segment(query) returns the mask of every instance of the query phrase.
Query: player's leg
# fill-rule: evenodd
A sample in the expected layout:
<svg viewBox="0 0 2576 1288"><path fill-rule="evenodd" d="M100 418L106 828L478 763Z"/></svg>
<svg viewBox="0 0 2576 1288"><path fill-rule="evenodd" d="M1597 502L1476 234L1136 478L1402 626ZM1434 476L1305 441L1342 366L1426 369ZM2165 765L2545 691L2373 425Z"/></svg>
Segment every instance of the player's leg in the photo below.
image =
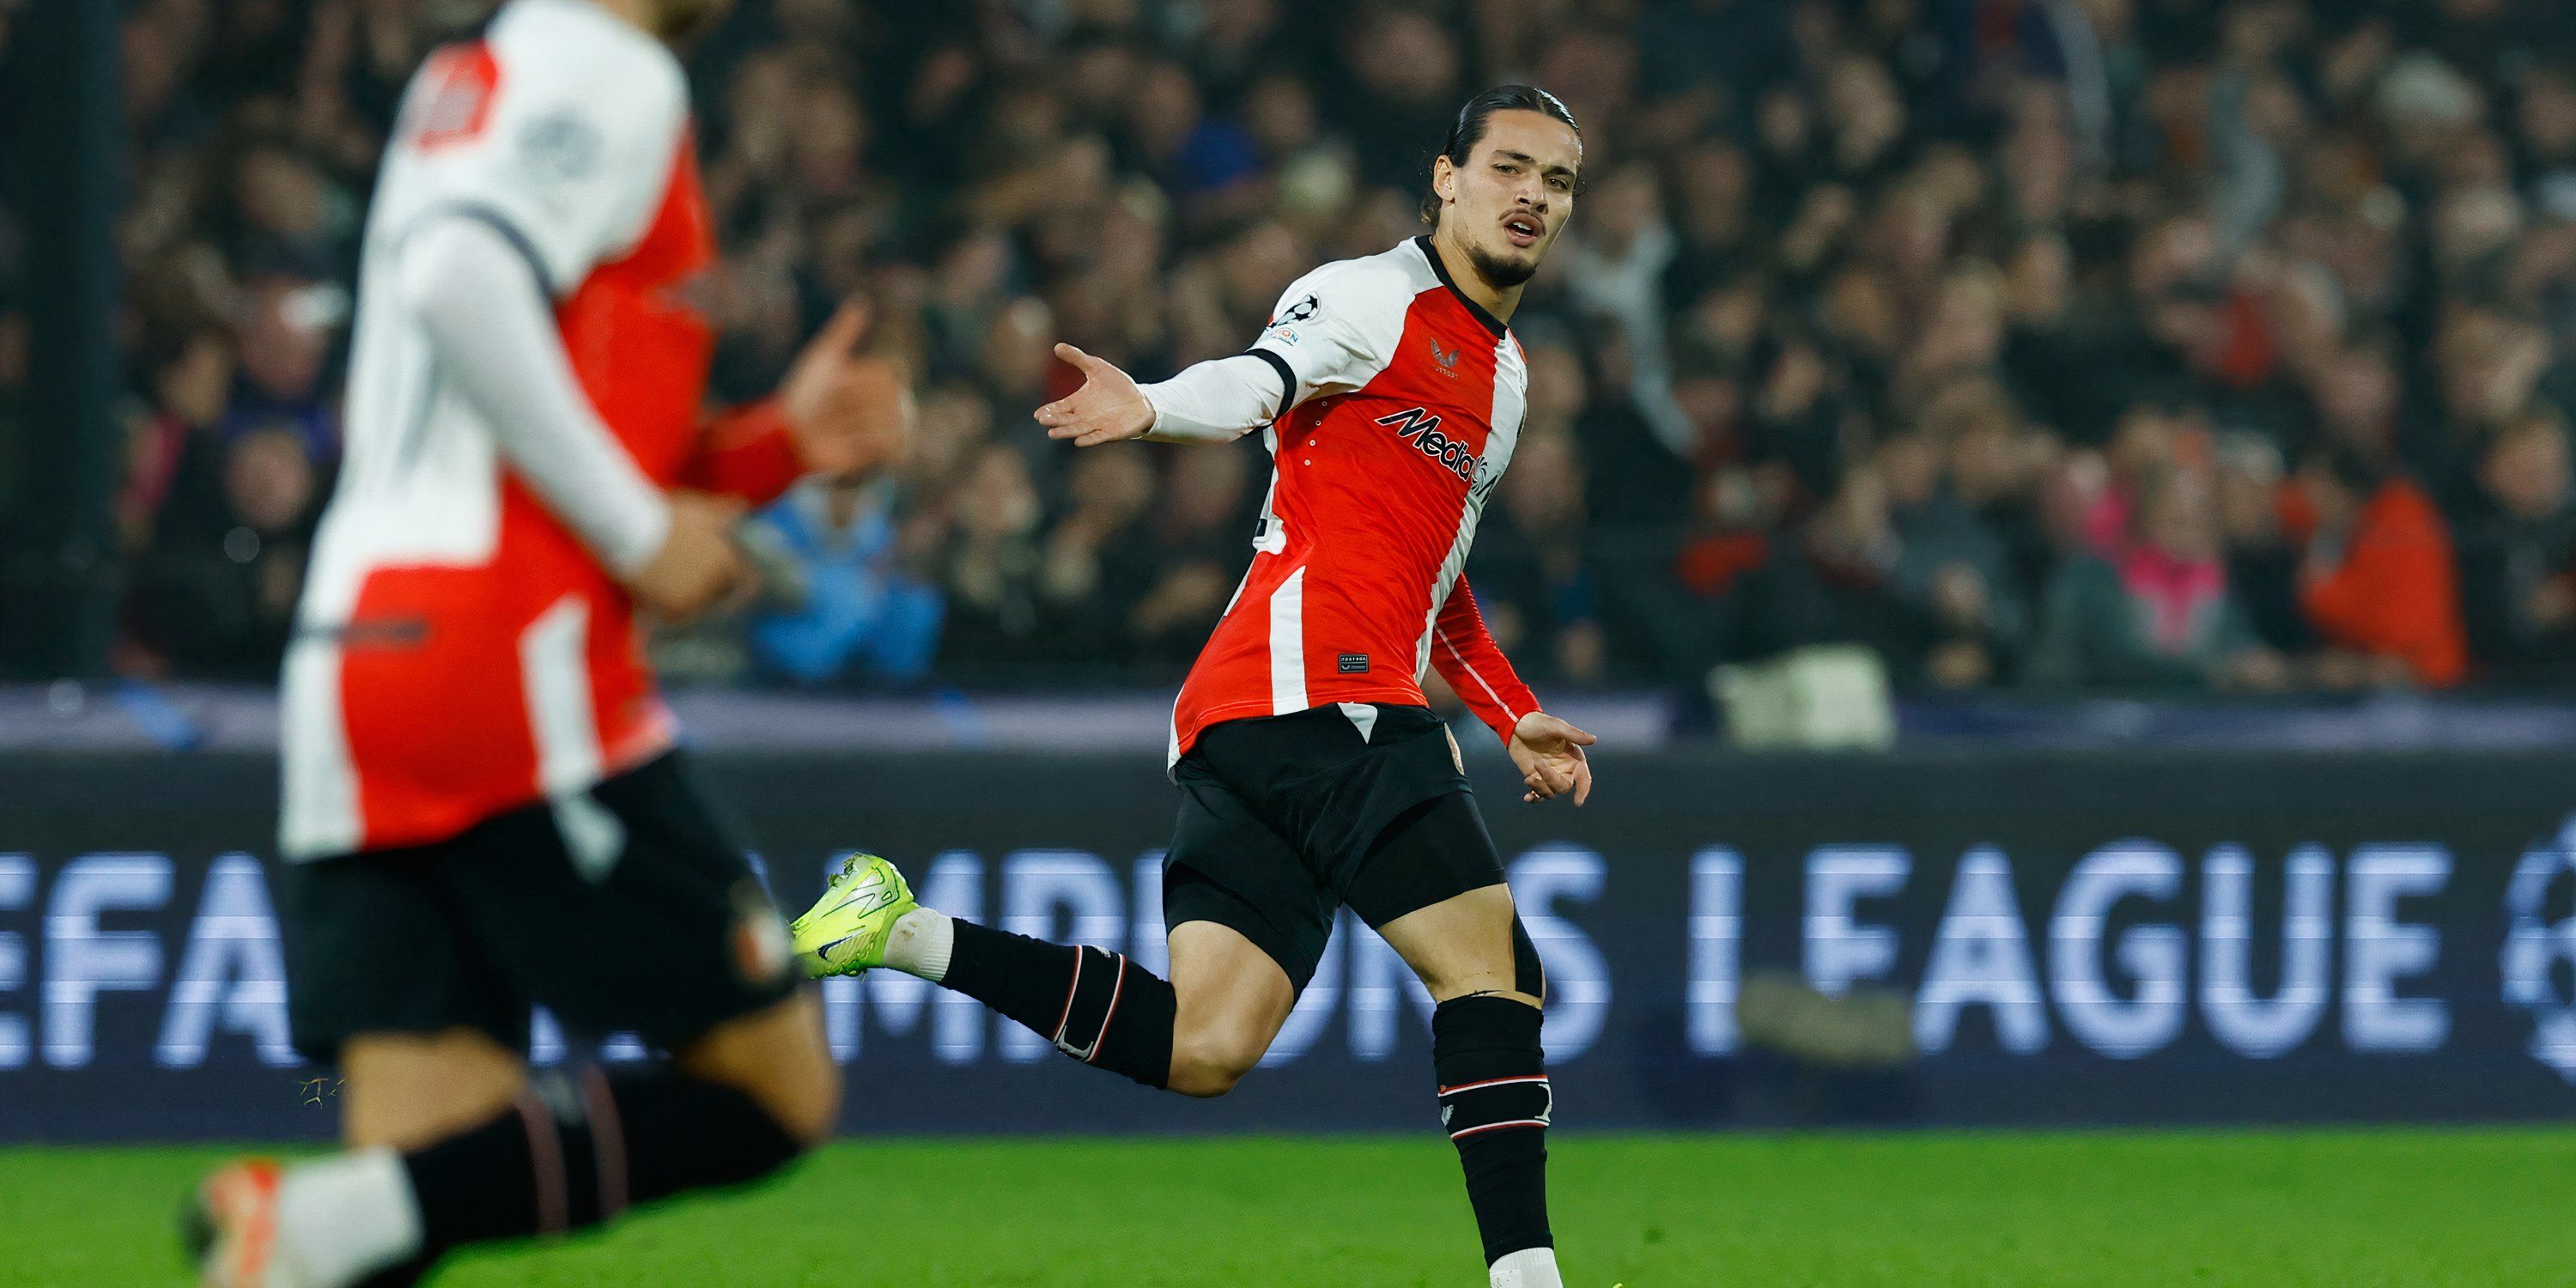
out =
<svg viewBox="0 0 2576 1288"><path fill-rule="evenodd" d="M674 1054L673 1066L681 1074L700 1081L734 1088L749 1098L800 1144L809 1147L829 1138L840 1113L842 1077L825 1039L819 1000L811 991L800 991L768 1009L721 1023Z"/></svg>
<svg viewBox="0 0 2576 1288"><path fill-rule="evenodd" d="M1443 1125L1458 1150L1494 1288L1557 1288L1561 1284L1547 1215L1544 1136L1553 1114L1541 1040L1544 976L1532 944L1521 927L1494 848L1470 796L1462 791L1416 806L1391 825L1367 858L1348 892L1351 904L1414 969L1434 997L1434 1062Z"/></svg>
<svg viewBox="0 0 2576 1288"><path fill-rule="evenodd" d="M1196 1097L1216 1097L1231 1091L1266 1053L1294 1006L1298 989L1281 963L1231 923L1210 918L1208 903L1223 892L1201 891L1182 897L1184 912L1168 932L1177 1007L1168 1086L1173 1091Z"/></svg>
<svg viewBox="0 0 2576 1288"><path fill-rule="evenodd" d="M841 1078L824 1042L818 1003L793 987L782 923L742 858L742 846L716 820L675 754L607 782L559 806L520 812L486 826L493 835L449 869L450 882L476 945L524 993L553 1008L571 1030L595 1034L632 1029L670 1061L541 1073L511 1107L482 1124L405 1156L421 1218L420 1259L477 1242L573 1230L611 1220L630 1207L698 1189L739 1184L771 1173L826 1136L838 1112Z"/></svg>
<svg viewBox="0 0 2576 1288"><path fill-rule="evenodd" d="M1257 821L1223 785L1184 760L1180 816L1166 862L1165 915L1170 927L1171 978L1158 977L1124 955L1095 947L1054 944L919 908L894 865L874 855L855 856L794 928L798 959L809 974L826 975L885 965L965 994L1039 1034L1075 1060L1112 1070L1145 1085L1200 1097L1225 1094L1261 1058L1316 966L1330 930L1330 909L1294 851ZM1235 892L1246 888L1266 892L1256 901Z"/></svg>
<svg viewBox="0 0 2576 1288"><path fill-rule="evenodd" d="M510 1105L524 1090L528 1073L519 1053L478 1028L462 1025L431 1033L374 1032L355 1035L340 1046L338 1061L343 1144L354 1149L384 1146L399 1150L419 1147L488 1119Z"/></svg>
<svg viewBox="0 0 2576 1288"><path fill-rule="evenodd" d="M491 965L468 950L468 932L445 897L438 872L449 847L424 845L286 865L278 877L294 1044L304 1056L338 1075L321 1085L339 1110L343 1141L351 1147L416 1145L488 1117L518 1095L526 1080L522 1051L529 1009Z"/></svg>
<svg viewBox="0 0 2576 1288"><path fill-rule="evenodd" d="M593 1033L633 1028L676 1060L609 1071L595 1067L539 1074L505 1107L438 1139L399 1150L385 1143L289 1168L272 1186L270 1262L255 1275L209 1282L327 1287L408 1283L447 1251L468 1244L578 1229L612 1219L631 1206L694 1189L740 1183L772 1172L829 1132L840 1088L813 999L793 992L782 929L732 843L710 822L677 767L658 761L563 807L526 810L478 826L437 869L469 955L557 1010L572 1029ZM255 1187L220 1176L205 1196L221 1223L226 1197ZM229 1226L256 1232L258 1213Z"/></svg>
<svg viewBox="0 0 2576 1288"><path fill-rule="evenodd" d="M419 1148L490 1119L522 1094L527 1077L518 1046L527 1031L527 1007L467 946L468 934L443 896L438 871L448 847L428 846L368 853L287 866L279 880L292 1025L297 1050L336 1073L325 1093L337 1098L344 1142L351 1151L290 1171L255 1159L220 1170L201 1186L190 1208L192 1235L209 1285L328 1285L345 1283L384 1264L370 1253L338 1260L336 1247L406 1246L418 1225L399 1151Z"/></svg>

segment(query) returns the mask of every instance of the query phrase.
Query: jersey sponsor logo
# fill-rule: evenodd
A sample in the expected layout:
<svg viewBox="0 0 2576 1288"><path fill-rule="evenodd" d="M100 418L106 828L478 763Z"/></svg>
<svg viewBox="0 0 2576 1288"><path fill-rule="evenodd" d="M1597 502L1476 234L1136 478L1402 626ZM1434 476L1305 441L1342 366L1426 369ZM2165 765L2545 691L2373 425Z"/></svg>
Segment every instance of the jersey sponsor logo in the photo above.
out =
<svg viewBox="0 0 2576 1288"><path fill-rule="evenodd" d="M1465 441L1451 438L1440 431L1441 418L1422 407L1413 407L1377 418L1376 423L1391 428L1399 438L1473 487L1479 482L1485 464L1484 459L1470 451Z"/></svg>
<svg viewBox="0 0 2576 1288"><path fill-rule="evenodd" d="M1439 345L1436 336L1427 337L1434 357L1441 373L1454 379L1457 375L1456 367L1464 347L1444 351Z"/></svg>
<svg viewBox="0 0 2576 1288"><path fill-rule="evenodd" d="M1370 660L1366 653L1340 653L1337 658L1337 673L1342 674L1364 674L1369 670Z"/></svg>

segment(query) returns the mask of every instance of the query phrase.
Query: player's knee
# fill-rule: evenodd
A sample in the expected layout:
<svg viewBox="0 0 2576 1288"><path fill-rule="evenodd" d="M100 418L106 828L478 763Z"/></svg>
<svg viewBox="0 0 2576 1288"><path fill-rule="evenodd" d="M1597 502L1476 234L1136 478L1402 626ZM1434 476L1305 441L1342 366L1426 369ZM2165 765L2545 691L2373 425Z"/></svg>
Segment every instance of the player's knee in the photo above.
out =
<svg viewBox="0 0 2576 1288"><path fill-rule="evenodd" d="M1436 1001L1479 995L1503 996L1541 1007L1546 995L1546 977L1539 954L1518 915L1511 917L1511 951L1508 959L1497 959L1482 953L1464 953L1453 957L1425 954L1416 971Z"/></svg>
<svg viewBox="0 0 2576 1288"><path fill-rule="evenodd" d="M838 1120L843 1096L842 1074L822 1035L819 1009L808 992L796 995L767 1010L721 1025L680 1054L679 1067L689 1075L737 1088L801 1146L810 1147L828 1138Z"/></svg>
<svg viewBox="0 0 2576 1288"><path fill-rule="evenodd" d="M1263 1045L1246 1033L1220 1029L1175 1035L1169 1090L1198 1098L1211 1098L1228 1094L1257 1063L1263 1053Z"/></svg>
<svg viewBox="0 0 2576 1288"><path fill-rule="evenodd" d="M1196 1098L1216 1098L1227 1094L1237 1086L1246 1070L1232 1062L1176 1049L1168 1086L1172 1092Z"/></svg>
<svg viewBox="0 0 2576 1288"><path fill-rule="evenodd" d="M799 1061L800 1067L783 1071L776 1085L756 1097L787 1133L801 1145L810 1149L829 1139L838 1121L844 1094L843 1072L833 1061Z"/></svg>
<svg viewBox="0 0 2576 1288"><path fill-rule="evenodd" d="M526 1070L516 1055L478 1031L457 1029L431 1035L365 1034L349 1040L340 1053L343 1142L351 1147L417 1148L477 1124L506 1109L526 1086Z"/></svg>

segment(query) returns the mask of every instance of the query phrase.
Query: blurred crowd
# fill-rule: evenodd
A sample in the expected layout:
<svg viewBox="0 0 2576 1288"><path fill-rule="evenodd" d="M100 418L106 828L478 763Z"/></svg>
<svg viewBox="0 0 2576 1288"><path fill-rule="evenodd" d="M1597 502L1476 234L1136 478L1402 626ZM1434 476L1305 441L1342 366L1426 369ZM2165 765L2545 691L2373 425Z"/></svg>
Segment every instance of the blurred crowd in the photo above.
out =
<svg viewBox="0 0 2576 1288"><path fill-rule="evenodd" d="M1713 670L1860 646L1896 691L2279 691L2550 683L2576 655L2576 537L2568 422L2576 388L2576 9L2544 0L749 0L692 54L702 151L725 250L717 395L758 397L839 299L870 300L879 343L917 372L922 417L910 457L861 479L808 483L748 531L768 586L724 618L659 642L666 669L707 680L827 686L1166 682L1186 666L1240 575L1267 468L1256 447L1059 449L1029 417L1074 380L1048 350L1068 339L1150 378L1245 347L1288 282L1320 261L1376 252L1414 234L1429 159L1466 96L1502 81L1545 85L1578 114L1588 153L1574 221L1513 320L1532 366L1528 424L1468 568L1499 639L1535 684L1700 687ZM125 215L130 463L117 506L128 558L118 666L134 674L270 674L333 466L353 256L375 161L409 70L477 7L438 0L129 0L122 45L133 149Z"/></svg>

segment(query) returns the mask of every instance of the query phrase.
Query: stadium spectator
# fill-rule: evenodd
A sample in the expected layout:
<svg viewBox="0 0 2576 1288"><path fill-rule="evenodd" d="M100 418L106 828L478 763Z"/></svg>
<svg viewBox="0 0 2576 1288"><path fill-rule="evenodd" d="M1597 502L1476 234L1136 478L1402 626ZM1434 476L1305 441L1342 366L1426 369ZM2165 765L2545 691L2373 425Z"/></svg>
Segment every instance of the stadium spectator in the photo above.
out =
<svg viewBox="0 0 2576 1288"><path fill-rule="evenodd" d="M2222 441L2216 454L2215 498L2226 545L2226 576L2230 591L2251 630L2265 646L2286 657L2304 657L2315 649L2315 636L2306 619L2299 593L2300 553L2283 529L2284 471L2282 454L2268 439L2256 434L2240 432Z"/></svg>
<svg viewBox="0 0 2576 1288"><path fill-rule="evenodd" d="M332 284L282 276L257 281L246 287L240 326L237 388L221 430L228 439L254 428L289 427L303 439L307 453L317 460L334 458L337 450L336 417L327 400L325 367L333 344L333 330L347 312L347 292Z"/></svg>
<svg viewBox="0 0 2576 1288"><path fill-rule="evenodd" d="M126 477L116 503L119 528L129 550L149 545L156 515L160 514L191 439L212 433L226 413L234 368L230 332L211 324L200 324L171 335L157 348L143 356L141 363L147 382L149 401L130 427Z"/></svg>
<svg viewBox="0 0 2576 1288"><path fill-rule="evenodd" d="M2130 537L2113 553L2072 558L2059 569L2049 589L2044 630L2030 667L2033 680L2044 686L2199 692L2222 688L2277 689L2288 683L2288 668L2279 655L2263 647L2229 588L2220 523L2209 483L2193 472L2169 467L2142 479Z"/></svg>
<svg viewBox="0 0 2576 1288"><path fill-rule="evenodd" d="M2443 519L2421 486L2348 450L2321 452L2301 470L2298 481L2310 528L2301 595L2310 623L2329 650L2320 674L2329 687L2343 688L2410 683L2437 688L2456 684L2465 674L2468 656L2457 596L2451 544Z"/></svg>
<svg viewBox="0 0 2576 1288"><path fill-rule="evenodd" d="M2510 424L2576 411L2576 78L2563 6L2504 0L2428 21L2411 5L2300 1L2032 6L1974 25L1938 6L1672 1L1606 6L1467 5L1456 15L1379 2L954 7L747 0L697 57L709 189L726 270L696 301L724 329L716 396L756 393L842 296L865 294L884 338L923 374L923 441L892 482L885 520L953 598L942 654L987 679L1170 683L1226 602L1256 504L1224 455L1180 454L1135 482L1078 476L1025 419L1067 379L1046 348L1064 338L1151 377L1231 351L1301 265L1380 250L1412 232L1425 152L1468 87L1526 75L1555 86L1597 135L1585 219L1515 321L1532 352L1531 427L1556 427L1583 481L1578 550L1602 642L1599 682L1698 688L1706 666L1819 634L1878 642L1904 684L2011 685L2046 634L2036 607L2071 561L2122 554L2141 480L2180 466L2215 489L2230 596L2271 649L2309 653L2305 499L2276 514L2277 462L2340 450L2421 481L2410 527L2461 531L2464 561L2490 558L2491 446ZM133 182L118 234L127 261L133 390L158 413L172 353L214 354L199 319L218 318L239 370L213 423L229 434L291 420L327 465L358 217L405 71L478 5L144 0L125 13ZM2449 674L2439 627L2463 609L2434 579L2406 581L2433 623L2403 649L2333 613L2338 654L2315 678ZM171 435L147 428L120 517L142 534ZM1101 489L1154 536L1150 560L1124 556L1078 488ZM2487 660L2499 619L2485 600L2466 607ZM1496 540L1469 573L1498 596L1485 565L1521 557Z"/></svg>
<svg viewBox="0 0 2576 1288"><path fill-rule="evenodd" d="M150 544L138 560L131 598L129 668L148 673L163 670L236 679L273 680L290 634L313 529L327 492L303 425L280 421L243 430L227 440L210 434L192 434L186 441Z"/></svg>
<svg viewBox="0 0 2576 1288"><path fill-rule="evenodd" d="M772 592L793 602L753 618L749 631L754 657L764 669L802 685L871 680L892 683L917 681L927 673L938 639L942 608L940 595L907 566L893 512L893 489L886 480L810 479L756 518L746 540L774 551L784 572L771 575Z"/></svg>
<svg viewBox="0 0 2576 1288"><path fill-rule="evenodd" d="M1159 554L1148 515L1156 487L1152 461L1139 451L1086 453L1071 463L1067 473L1068 506L1048 534L1043 575L1046 599L1059 606L1056 645L1070 659L1118 657L1128 634L1123 609L1142 597L1153 583Z"/></svg>
<svg viewBox="0 0 2576 1288"><path fill-rule="evenodd" d="M1053 610L1045 582L1041 502L1024 456L1015 446L993 443L974 455L950 500L954 524L950 544L941 561L941 589L949 609L938 655L942 669L985 680L1012 664L1046 661L1055 649Z"/></svg>
<svg viewBox="0 0 2576 1288"><path fill-rule="evenodd" d="M1525 433L1514 452L1513 468L1498 487L1498 502L1479 529L1478 544L1489 548L1474 586L1490 632L1507 655L1527 658L1522 674L1579 684L1600 682L1607 665L1607 648L1599 613L1599 589L1585 552L1585 480L1577 448L1564 432Z"/></svg>
<svg viewBox="0 0 2576 1288"><path fill-rule="evenodd" d="M2463 611L2472 657L2497 678L2544 679L2548 668L2576 659L2576 506L2571 506L2570 450L2566 425L2554 417L2533 414L2508 423L2489 444L2478 474L2490 509L2464 525L2458 548Z"/></svg>
<svg viewBox="0 0 2576 1288"><path fill-rule="evenodd" d="M1221 614L1235 587L1246 533L1252 531L1261 498L1254 483L1255 462L1247 450L1239 447L1209 447L1171 454L1168 480L1152 529L1158 554L1152 583L1128 614L1129 629L1144 658L1167 665L1185 667L1205 641L1207 624Z"/></svg>

